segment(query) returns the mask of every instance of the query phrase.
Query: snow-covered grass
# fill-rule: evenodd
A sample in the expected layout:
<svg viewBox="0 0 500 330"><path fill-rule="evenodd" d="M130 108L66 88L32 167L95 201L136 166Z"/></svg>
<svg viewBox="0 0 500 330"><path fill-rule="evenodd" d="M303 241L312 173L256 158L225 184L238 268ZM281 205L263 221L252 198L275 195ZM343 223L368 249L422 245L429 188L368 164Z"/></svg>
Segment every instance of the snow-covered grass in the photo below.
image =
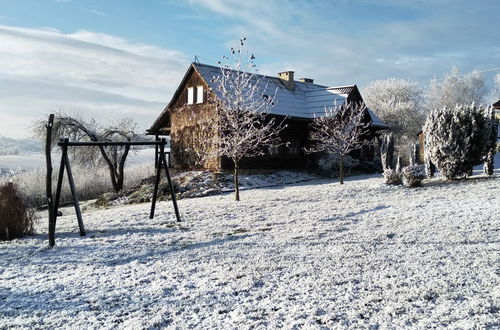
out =
<svg viewBox="0 0 500 330"><path fill-rule="evenodd" d="M83 215L88 236L79 238L77 223L69 208L62 209L65 215L58 220L55 250L46 249L46 218L39 224L37 236L0 244L0 328L86 328L99 329L122 328L228 328L232 329L263 328L415 328L500 328L500 175L489 178L478 176L464 181L448 183L435 179L425 182L423 187L414 189L385 185L380 175L350 177L342 187L334 180L319 180L287 186L246 190L241 192L242 202L234 202L232 194L228 194L178 201L184 222L176 224L171 202L159 202L155 219L148 220L149 204L142 204L101 210L89 209Z"/></svg>

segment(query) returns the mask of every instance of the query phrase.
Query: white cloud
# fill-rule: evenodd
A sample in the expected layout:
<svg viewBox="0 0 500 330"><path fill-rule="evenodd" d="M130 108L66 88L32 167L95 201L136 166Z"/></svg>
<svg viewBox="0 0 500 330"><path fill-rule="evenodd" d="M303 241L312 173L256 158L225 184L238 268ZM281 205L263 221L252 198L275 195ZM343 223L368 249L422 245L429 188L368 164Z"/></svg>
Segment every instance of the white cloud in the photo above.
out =
<svg viewBox="0 0 500 330"><path fill-rule="evenodd" d="M86 9L87 11L98 16L105 16L107 15L103 12L95 9L87 8Z"/></svg>
<svg viewBox="0 0 500 330"><path fill-rule="evenodd" d="M0 121L0 135L22 137L29 133L13 123L28 120L55 109L79 110L84 113L95 114L100 117L126 113L142 123L142 128L147 128L162 110L180 81L188 65L186 58L181 52L143 44L133 43L115 36L87 31L79 31L69 34L46 28L34 29L0 26L0 64L0 100L0 113L2 117L10 116L8 123L4 120ZM13 120L16 116L25 120Z"/></svg>
<svg viewBox="0 0 500 330"><path fill-rule="evenodd" d="M274 60L258 67L262 73L271 74L288 69L295 70L297 75L314 78L320 83L336 85L354 83L363 86L374 80L393 76L419 81L425 84L435 74L439 75L448 71L453 64L465 72L477 68L489 67L498 62L499 52L496 46L500 40L495 25L485 24L484 14L492 11L466 2L454 6L445 1L425 5L419 1L403 2L390 0L378 2L365 1L355 4L346 1L300 2L289 0L268 1L206 0L187 0L195 8L201 7L225 18L228 23L213 33L227 35L232 41L227 43L228 47L241 36L248 36L248 48L259 57L263 55ZM370 7L376 5L389 6L387 12L370 13ZM391 10L398 13L411 14L409 19L388 13ZM380 18L376 15L394 15Z"/></svg>

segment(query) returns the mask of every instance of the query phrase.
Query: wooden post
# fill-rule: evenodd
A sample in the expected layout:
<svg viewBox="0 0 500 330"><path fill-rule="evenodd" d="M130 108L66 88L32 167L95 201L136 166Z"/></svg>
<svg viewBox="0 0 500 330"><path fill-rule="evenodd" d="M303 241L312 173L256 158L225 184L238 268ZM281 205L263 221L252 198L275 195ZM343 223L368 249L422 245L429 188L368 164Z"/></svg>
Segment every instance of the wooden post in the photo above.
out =
<svg viewBox="0 0 500 330"><path fill-rule="evenodd" d="M54 227L56 213L54 213L54 205L52 193L52 166L51 153L52 131L54 118L54 114L50 114L49 117L47 126L45 147L47 173L46 174L46 195L48 207L49 236L49 247L53 247L55 244L55 232L54 234L55 225Z"/></svg>
<svg viewBox="0 0 500 330"><path fill-rule="evenodd" d="M68 138L64 139L63 152L64 162L65 162L68 179L73 199L75 211L77 218L80 232L80 236L84 236L86 235L81 214L81 210L80 210L78 197L77 195L73 177L72 172L67 153L67 148Z"/></svg>
<svg viewBox="0 0 500 330"><path fill-rule="evenodd" d="M158 161L159 163L159 159L158 155L159 151L158 145L155 145L155 168L159 167ZM158 139L158 134L156 134L155 137L155 141L158 141L159 137Z"/></svg>
<svg viewBox="0 0 500 330"><path fill-rule="evenodd" d="M156 152L155 162L156 170L156 175L154 188L153 193L151 209L150 214L150 219L153 219L154 215L155 207L157 196L158 188L160 179L161 169L162 158L157 159L158 155L158 152ZM155 148L158 149L158 145L156 145Z"/></svg>
<svg viewBox="0 0 500 330"><path fill-rule="evenodd" d="M67 146L65 149L63 146L62 151L61 160L59 170L57 182L56 193L54 207L54 211L55 215L54 220L54 228L56 223L59 204L60 202L60 197L63 179L64 172L65 168L65 162L67 150ZM64 141L62 138L60 141Z"/></svg>
<svg viewBox="0 0 500 330"><path fill-rule="evenodd" d="M177 205L176 196L173 185L168 168L165 157L165 152L164 152L166 141L163 137L162 139L162 143L160 146L161 156L162 160L161 161L163 164L167 178L168 181L171 194L171 197L175 212L176 216L177 222L181 222L181 219L178 207Z"/></svg>

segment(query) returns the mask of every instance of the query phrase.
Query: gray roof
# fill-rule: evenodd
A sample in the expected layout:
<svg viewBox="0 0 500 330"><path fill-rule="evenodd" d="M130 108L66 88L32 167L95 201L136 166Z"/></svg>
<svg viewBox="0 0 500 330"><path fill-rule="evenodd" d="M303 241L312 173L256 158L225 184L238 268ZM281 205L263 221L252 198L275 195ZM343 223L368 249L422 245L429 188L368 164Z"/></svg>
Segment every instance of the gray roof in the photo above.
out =
<svg viewBox="0 0 500 330"><path fill-rule="evenodd" d="M255 79L260 86L261 90L265 90L272 96L276 90L275 105L270 111L272 114L303 118L312 118L324 114L325 108L337 105L341 105L345 103L350 92L356 88L355 85L332 87L298 81L294 81L295 87L291 90L287 89L280 78L276 77L266 76L257 74ZM194 67L200 74L213 91L216 91L216 85L213 78L221 75L221 71L220 67L197 63L193 63ZM384 128L387 127L375 114L372 110L368 110L372 119L372 125Z"/></svg>

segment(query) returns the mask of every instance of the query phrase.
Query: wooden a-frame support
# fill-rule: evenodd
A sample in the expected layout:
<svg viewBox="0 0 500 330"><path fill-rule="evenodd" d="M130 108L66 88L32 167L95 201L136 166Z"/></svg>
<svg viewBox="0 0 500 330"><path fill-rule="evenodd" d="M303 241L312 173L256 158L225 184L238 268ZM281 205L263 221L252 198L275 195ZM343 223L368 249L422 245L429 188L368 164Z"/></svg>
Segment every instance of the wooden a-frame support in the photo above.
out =
<svg viewBox="0 0 500 330"><path fill-rule="evenodd" d="M61 160L57 182L56 195L52 203L52 196L48 194L49 204L49 246L52 247L55 245L55 228L56 224L63 178L65 169L67 174L73 200L81 237L86 235L84 227L78 198L75 186L67 151L69 146L77 147L80 146L107 146L116 145L120 146L147 145L155 145L155 164L157 158L156 175L152 201L150 215L150 219L153 219L162 167L164 169L168 182L177 222L181 221L180 213L178 208L174 188L168 168L165 153L166 139L157 140L154 142L133 142L129 141L119 142L69 142L67 138L60 140L58 144L62 150ZM158 148L161 154L158 157ZM49 126L51 126L50 118L49 120ZM50 158L50 152L48 157Z"/></svg>

